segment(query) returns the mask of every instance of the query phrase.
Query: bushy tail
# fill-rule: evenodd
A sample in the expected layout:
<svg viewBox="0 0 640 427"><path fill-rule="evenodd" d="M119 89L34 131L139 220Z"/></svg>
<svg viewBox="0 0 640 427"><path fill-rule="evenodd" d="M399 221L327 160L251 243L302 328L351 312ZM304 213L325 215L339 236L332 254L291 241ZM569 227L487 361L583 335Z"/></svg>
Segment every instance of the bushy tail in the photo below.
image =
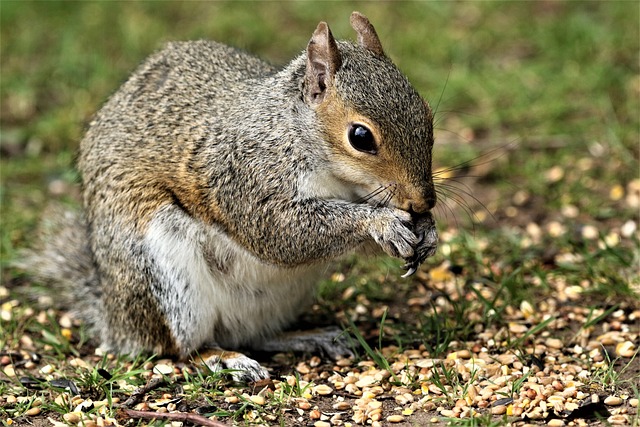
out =
<svg viewBox="0 0 640 427"><path fill-rule="evenodd" d="M59 207L52 207L47 213L41 224L38 241L34 248L22 251L14 265L27 272L34 280L45 286L45 292L52 300L55 306L69 310L74 316L86 321L92 328L96 323L99 309L100 291L97 273L89 243L87 224L83 213L70 211Z"/></svg>

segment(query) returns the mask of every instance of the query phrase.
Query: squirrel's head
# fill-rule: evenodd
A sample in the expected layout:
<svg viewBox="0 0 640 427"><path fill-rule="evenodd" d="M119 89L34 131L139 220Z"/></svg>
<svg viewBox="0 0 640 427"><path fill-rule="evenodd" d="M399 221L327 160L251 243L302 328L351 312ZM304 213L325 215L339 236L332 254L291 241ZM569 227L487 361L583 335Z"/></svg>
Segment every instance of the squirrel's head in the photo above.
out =
<svg viewBox="0 0 640 427"><path fill-rule="evenodd" d="M417 214L425 213L434 207L436 198L432 175L433 118L431 109L393 63L385 55L375 29L364 15L353 11L350 21L358 36L358 44L335 41L327 24L321 21L307 46L307 60L304 81L304 99L315 111L330 150L332 174L353 185L361 199L371 198L371 203L387 204Z"/></svg>

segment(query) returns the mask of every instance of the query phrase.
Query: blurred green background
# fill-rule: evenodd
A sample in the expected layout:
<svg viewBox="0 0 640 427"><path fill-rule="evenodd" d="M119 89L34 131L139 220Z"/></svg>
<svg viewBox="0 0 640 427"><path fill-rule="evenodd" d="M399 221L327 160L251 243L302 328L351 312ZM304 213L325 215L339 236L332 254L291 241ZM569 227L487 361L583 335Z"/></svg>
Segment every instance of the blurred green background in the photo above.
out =
<svg viewBox="0 0 640 427"><path fill-rule="evenodd" d="M15 254L16 247L28 245L40 214L51 199L75 200L78 178L73 168L74 154L89 118L145 57L169 40L210 38L250 51L276 64L284 64L303 49L319 20L328 21L336 38L355 38L347 20L352 9L365 13L374 24L387 52L437 111L436 164L448 168L475 158L473 166L458 171L467 180L449 191L449 205L442 204L438 212L442 226L466 227L476 214L476 233L510 225L545 224L559 218L570 227L592 223L602 235L637 219L640 75L639 70L639 3L635 1L437 2L88 2L31 2L3 0L0 4L1 47L0 56L0 145L1 257L3 267ZM469 213L455 206L458 198Z"/></svg>

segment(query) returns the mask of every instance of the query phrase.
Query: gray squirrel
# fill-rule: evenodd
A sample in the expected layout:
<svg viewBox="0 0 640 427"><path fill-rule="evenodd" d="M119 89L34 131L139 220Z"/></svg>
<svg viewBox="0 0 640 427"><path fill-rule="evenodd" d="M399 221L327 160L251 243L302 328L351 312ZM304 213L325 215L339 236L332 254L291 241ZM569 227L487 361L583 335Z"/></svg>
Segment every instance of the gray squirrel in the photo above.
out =
<svg viewBox="0 0 640 427"><path fill-rule="evenodd" d="M103 349L119 353L151 353L201 359L213 369L231 368L237 380L260 380L270 375L259 363L233 350L246 349L324 351L335 358L343 349L322 333L286 336L280 333L311 305L316 282L330 263L346 253L380 251L405 260L409 275L436 250L438 235L430 212L437 200L432 175L433 118L431 109L384 52L375 30L365 16L354 11L350 20L359 42L336 41L326 23L320 21L306 49L281 70L237 49L209 41L175 42L148 58L97 113L79 147L78 168L82 178L83 212L58 218L59 228L25 264L60 295L89 327Z"/></svg>

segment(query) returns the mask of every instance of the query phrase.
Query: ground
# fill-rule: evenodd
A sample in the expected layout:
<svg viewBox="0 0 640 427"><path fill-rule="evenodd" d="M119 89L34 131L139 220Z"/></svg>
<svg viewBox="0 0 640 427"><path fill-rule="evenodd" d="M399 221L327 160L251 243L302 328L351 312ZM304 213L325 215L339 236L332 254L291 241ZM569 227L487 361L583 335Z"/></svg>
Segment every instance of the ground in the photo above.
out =
<svg viewBox="0 0 640 427"><path fill-rule="evenodd" d="M640 264L638 218L640 207L640 69L640 12L638 2L525 2L299 3L187 2L182 3L24 2L0 1L0 179L0 267L0 421L5 425L161 425L165 423L243 425L583 425L639 425ZM350 257L337 263L320 281L317 302L300 324L339 324L354 343L355 358L332 361L319 354L251 354L271 371L271 381L242 385L187 363L156 357L127 358L99 352L82 326L64 311L51 308L51 299L27 273L12 266L22 248L33 246L39 223L53 203L78 209L79 179L73 165L77 144L93 113L146 55L168 40L210 38L238 46L281 65L303 49L318 21L327 20L337 38L354 38L347 17L356 8L367 15L376 27L386 51L436 110L435 177L439 200L435 213L441 238L438 252L410 279L401 279L400 264L393 260ZM149 415L174 418L151 422Z"/></svg>

